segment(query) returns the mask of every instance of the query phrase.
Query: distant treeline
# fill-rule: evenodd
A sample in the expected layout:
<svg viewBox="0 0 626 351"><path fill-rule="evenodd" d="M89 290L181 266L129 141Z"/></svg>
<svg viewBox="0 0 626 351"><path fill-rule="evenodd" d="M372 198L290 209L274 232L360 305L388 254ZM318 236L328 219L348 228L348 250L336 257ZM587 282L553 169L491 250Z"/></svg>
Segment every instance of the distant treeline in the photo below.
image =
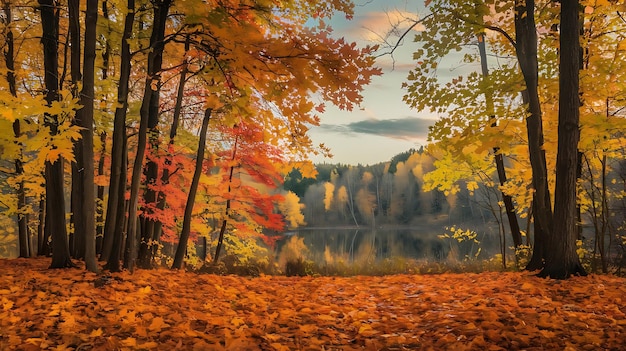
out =
<svg viewBox="0 0 626 351"><path fill-rule="evenodd" d="M303 212L307 226L311 227L334 226L372 226L391 225L408 226L419 224L425 216L449 216L454 219L453 224L460 222L491 221L487 208L492 200L477 193L471 196L464 186L457 194L445 194L439 190L423 191L423 174L433 170L433 159L421 149L413 149L395 156L389 161L372 165L316 164L318 174L316 178L304 178L297 169L292 171L285 180L284 188L297 194L300 198L300 202L304 205Z"/></svg>

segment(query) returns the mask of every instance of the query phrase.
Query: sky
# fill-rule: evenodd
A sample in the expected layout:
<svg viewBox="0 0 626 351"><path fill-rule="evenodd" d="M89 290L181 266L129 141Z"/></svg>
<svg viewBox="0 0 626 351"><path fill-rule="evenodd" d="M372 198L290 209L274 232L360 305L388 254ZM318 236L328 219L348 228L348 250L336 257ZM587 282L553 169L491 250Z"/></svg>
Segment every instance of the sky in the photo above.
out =
<svg viewBox="0 0 626 351"><path fill-rule="evenodd" d="M406 36L402 44L394 53L393 57L386 55L377 58L377 66L382 68L383 74L373 79L363 92L363 103L352 111L341 111L327 104L325 112L320 115L321 125L310 129L310 136L315 144L323 143L332 150L333 158L312 156L313 163L333 163L369 165L387 161L397 154L426 145L427 141L428 128L437 118L430 113L413 110L401 100L405 92L401 87L414 63L411 55L418 47L412 40L415 32ZM336 36L364 45L381 43L385 34L390 32L393 25L398 25L398 33L404 32L410 24L407 18L415 20L426 14L421 0L355 0L355 17L349 21L339 14L330 22ZM391 37L387 40L393 43L397 42L397 37ZM387 51L382 47L380 53Z"/></svg>

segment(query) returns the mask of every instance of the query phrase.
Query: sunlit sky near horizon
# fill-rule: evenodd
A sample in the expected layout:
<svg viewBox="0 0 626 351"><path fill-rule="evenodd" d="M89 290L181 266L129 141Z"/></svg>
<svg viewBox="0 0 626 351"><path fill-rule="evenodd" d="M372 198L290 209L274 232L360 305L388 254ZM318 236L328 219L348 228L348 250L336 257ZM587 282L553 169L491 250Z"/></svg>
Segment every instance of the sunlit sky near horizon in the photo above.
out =
<svg viewBox="0 0 626 351"><path fill-rule="evenodd" d="M325 112L321 116L321 126L311 128L310 135L315 144L323 143L330 148L334 158L324 158L320 156L311 156L314 163L371 164L388 161L396 154L425 145L429 126L434 123L437 117L427 112L420 112L413 110L401 100L405 92L400 85L406 80L409 70L415 66L411 55L417 48L417 44L413 42L414 30L404 40L393 56L385 55L377 58L377 66L382 68L383 76L375 77L371 84L364 89L364 102L352 111L341 111L328 104ZM422 1L384 0L355 0L355 17L349 21L339 14L331 22L336 37L345 37L349 41L355 41L361 45L382 43L383 37L390 32L393 26L399 24L397 32L404 32L411 24L407 18L415 20L426 14ZM393 43L398 39L392 36L388 40ZM380 53L388 50L381 46Z"/></svg>

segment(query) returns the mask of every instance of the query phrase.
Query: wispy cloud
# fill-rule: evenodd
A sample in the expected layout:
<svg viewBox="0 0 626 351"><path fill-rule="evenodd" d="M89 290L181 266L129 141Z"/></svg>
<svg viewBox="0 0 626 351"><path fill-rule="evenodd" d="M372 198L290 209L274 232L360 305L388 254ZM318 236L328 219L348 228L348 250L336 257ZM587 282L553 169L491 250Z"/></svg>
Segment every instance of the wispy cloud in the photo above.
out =
<svg viewBox="0 0 626 351"><path fill-rule="evenodd" d="M410 28L420 18L417 14L405 11L397 10L384 11L368 12L355 18L354 25L347 29L347 34L354 38L387 45L395 40ZM412 28L413 31L420 31L424 29L423 25L419 24ZM409 41L413 38L409 36Z"/></svg>
<svg viewBox="0 0 626 351"><path fill-rule="evenodd" d="M414 139L426 139L428 132L428 127L434 123L433 120L411 117L394 119L385 119L381 120L372 118L347 124L338 125L328 124L323 124L319 127L329 132L348 134L367 134L383 136L395 139L413 140Z"/></svg>

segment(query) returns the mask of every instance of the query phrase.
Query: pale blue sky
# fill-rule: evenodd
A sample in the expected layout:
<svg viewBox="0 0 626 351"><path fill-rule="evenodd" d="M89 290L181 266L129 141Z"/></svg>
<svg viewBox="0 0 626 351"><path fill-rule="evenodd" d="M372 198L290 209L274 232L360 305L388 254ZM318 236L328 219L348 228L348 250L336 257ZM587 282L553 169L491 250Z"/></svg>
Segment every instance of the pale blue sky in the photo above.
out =
<svg viewBox="0 0 626 351"><path fill-rule="evenodd" d="M316 144L323 143L330 148L334 158L313 157L314 162L354 164L372 164L387 161L396 154L425 145L429 125L433 123L437 116L412 110L401 100L405 92L400 86L406 79L408 72L413 66L412 54L417 47L413 41L413 35L409 34L394 54L393 60L390 56L380 57L376 62L383 70L383 75L375 78L365 90L363 105L351 112L341 111L328 105L325 113L321 114L321 125L311 129L310 136ZM336 35L361 44L368 44L380 43L384 35L389 32L394 25L398 25L398 32L403 32L411 23L405 19L416 19L425 14L422 0L407 1L397 0L355 0L355 16L350 22L337 15L331 23ZM387 41L395 42L398 38L391 36Z"/></svg>

